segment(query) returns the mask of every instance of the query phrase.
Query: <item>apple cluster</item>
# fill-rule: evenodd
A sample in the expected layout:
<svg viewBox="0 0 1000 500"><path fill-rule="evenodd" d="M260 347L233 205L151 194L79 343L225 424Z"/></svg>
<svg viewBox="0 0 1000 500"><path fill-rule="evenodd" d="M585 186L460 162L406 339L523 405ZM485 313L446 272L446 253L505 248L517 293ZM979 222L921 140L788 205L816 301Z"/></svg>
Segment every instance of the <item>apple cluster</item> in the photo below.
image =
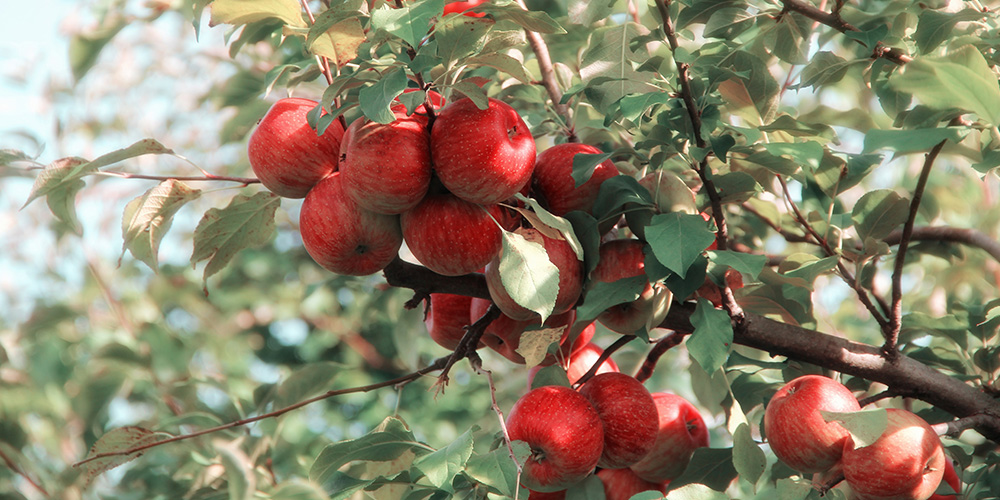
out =
<svg viewBox="0 0 1000 500"><path fill-rule="evenodd" d="M684 471L695 449L708 445L707 428L698 411L685 399L669 393L651 393L634 377L619 372L612 361L577 389L559 385L540 386L530 390L515 403L507 417L506 426L511 440L522 440L530 446L531 454L523 465L521 484L530 489L530 499L566 499L566 490L595 473L601 480L608 500L626 499L639 492L651 490L665 492L669 482ZM587 370L599 354L569 360L571 373L575 364L583 364ZM577 353L594 352L582 347Z"/></svg>
<svg viewBox="0 0 1000 500"><path fill-rule="evenodd" d="M836 420L827 420L821 412L856 412L860 410L859 403L850 390L832 378L816 375L805 375L788 382L772 397L765 410L764 430L771 449L779 459L792 468L803 473L816 473L819 478L829 479L842 474L853 497L859 500L891 499L900 500L919 500L953 498L934 494L949 469L948 483L957 492L959 485L953 466L946 458L938 435L930 425L920 417L906 410L893 408L887 409L887 425L881 436L866 446L856 443L850 432Z"/></svg>

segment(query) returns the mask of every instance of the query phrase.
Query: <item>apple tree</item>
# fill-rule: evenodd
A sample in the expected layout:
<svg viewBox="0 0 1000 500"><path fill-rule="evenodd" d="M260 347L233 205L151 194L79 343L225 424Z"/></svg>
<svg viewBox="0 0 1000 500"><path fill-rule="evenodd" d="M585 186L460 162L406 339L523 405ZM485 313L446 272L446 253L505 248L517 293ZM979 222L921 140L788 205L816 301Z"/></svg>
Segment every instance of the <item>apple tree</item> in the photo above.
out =
<svg viewBox="0 0 1000 500"><path fill-rule="evenodd" d="M0 320L0 491L3 498L445 499L1000 498L1000 181L1000 19L993 5L970 1L554 0L195 0L105 3L70 31L68 85L48 88L49 103L68 110L44 149L31 130L4 130L0 167L5 217L5 317Z"/></svg>

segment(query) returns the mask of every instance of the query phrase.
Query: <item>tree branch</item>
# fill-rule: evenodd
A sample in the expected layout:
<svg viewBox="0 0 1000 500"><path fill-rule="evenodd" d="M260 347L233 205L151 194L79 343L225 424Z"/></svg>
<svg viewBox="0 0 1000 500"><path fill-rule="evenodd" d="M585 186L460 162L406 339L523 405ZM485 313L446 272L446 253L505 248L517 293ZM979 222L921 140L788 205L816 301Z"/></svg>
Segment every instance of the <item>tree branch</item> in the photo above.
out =
<svg viewBox="0 0 1000 500"><path fill-rule="evenodd" d="M546 90L556 112L564 119L569 143L577 140L568 104L561 103L563 95L555 77L555 71L547 45L540 34L526 29L524 31L529 44L536 57L541 75L543 86ZM523 0L516 0L518 5L525 10L529 10Z"/></svg>
<svg viewBox="0 0 1000 500"><path fill-rule="evenodd" d="M681 343L687 334L685 333L674 331L655 342L653 347L647 355L645 360L634 377L641 382L644 382L650 378L660 357L669 350Z"/></svg>
<svg viewBox="0 0 1000 500"><path fill-rule="evenodd" d="M843 4L838 0L838 4L833 13L823 11L801 0L782 0L783 7L785 12L795 12L813 20L833 28L841 33L852 32L860 32L861 30L845 21L840 14L840 8ZM899 65L913 61L911 57L905 54L900 49L885 47L880 43L875 47L870 47L873 52L872 56L885 58ZM859 40L854 39L860 44L867 46Z"/></svg>
<svg viewBox="0 0 1000 500"><path fill-rule="evenodd" d="M932 148L927 154L910 204L908 216L903 226L896 255L892 277L891 305L888 329L883 346L883 352L891 359L895 359L899 334L901 329L902 319L902 288L901 283L906 254L913 231L914 224L933 163L948 140L943 140Z"/></svg>
<svg viewBox="0 0 1000 500"><path fill-rule="evenodd" d="M636 338L634 335L621 335L615 342L605 349L596 361L592 365L589 370L573 383L574 388L580 387L596 374L600 366L616 351Z"/></svg>
<svg viewBox="0 0 1000 500"><path fill-rule="evenodd" d="M919 240L924 241L941 241L959 243L979 248L985 251L996 261L1000 262L1000 243L985 233L975 229L945 227L939 226L937 227L918 227L914 228L910 238L911 241ZM896 230L883 240L890 245L898 245L902 239L902 230Z"/></svg>
<svg viewBox="0 0 1000 500"><path fill-rule="evenodd" d="M234 182L245 185L260 183L260 180L256 178L250 178L216 175L207 173L201 176L182 176L160 175L152 175L110 171L98 171L91 173L94 175L100 175L125 179L139 179L165 181L167 180L188 181L221 181Z"/></svg>

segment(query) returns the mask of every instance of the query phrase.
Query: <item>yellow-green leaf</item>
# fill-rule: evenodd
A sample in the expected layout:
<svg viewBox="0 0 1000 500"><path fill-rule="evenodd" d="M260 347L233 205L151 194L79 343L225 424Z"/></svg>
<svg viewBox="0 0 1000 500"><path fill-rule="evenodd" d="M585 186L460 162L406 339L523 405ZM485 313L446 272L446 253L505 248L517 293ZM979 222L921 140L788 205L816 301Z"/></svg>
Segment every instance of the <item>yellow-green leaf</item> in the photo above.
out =
<svg viewBox="0 0 1000 500"><path fill-rule="evenodd" d="M975 113L984 121L991 125L1000 124L1000 88L997 77L977 48L971 45L967 45L940 57L919 57L904 66L889 78L889 84L895 91L910 93L927 106L936 109L958 108Z"/></svg>
<svg viewBox="0 0 1000 500"><path fill-rule="evenodd" d="M270 18L277 18L292 26L301 27L306 27L307 25L302 16L301 6L299 0L216 0L210 4L211 14L210 26L222 24L242 25L259 21Z"/></svg>
<svg viewBox="0 0 1000 500"><path fill-rule="evenodd" d="M191 259L192 265L208 259L203 275L207 294L207 279L225 267L238 251L249 247L260 246L269 240L275 232L274 215L280 203L280 197L269 192L259 192L252 196L238 195L223 209L211 209L207 211L196 227L194 235L194 250Z"/></svg>
<svg viewBox="0 0 1000 500"><path fill-rule="evenodd" d="M122 257L127 249L137 259L145 263L155 271L159 270L157 257L159 244L171 225L173 217L184 204L199 197L201 192L173 179L168 179L129 202L124 211L122 223L123 242Z"/></svg>
<svg viewBox="0 0 1000 500"><path fill-rule="evenodd" d="M137 426L129 426L111 430L99 438L91 448L87 456L89 458L106 453L123 452L135 448L149 445L170 437L168 433L156 432ZM142 450L133 453L109 456L95 459L83 464L85 477L87 485L103 472L110 470L137 458L143 454Z"/></svg>

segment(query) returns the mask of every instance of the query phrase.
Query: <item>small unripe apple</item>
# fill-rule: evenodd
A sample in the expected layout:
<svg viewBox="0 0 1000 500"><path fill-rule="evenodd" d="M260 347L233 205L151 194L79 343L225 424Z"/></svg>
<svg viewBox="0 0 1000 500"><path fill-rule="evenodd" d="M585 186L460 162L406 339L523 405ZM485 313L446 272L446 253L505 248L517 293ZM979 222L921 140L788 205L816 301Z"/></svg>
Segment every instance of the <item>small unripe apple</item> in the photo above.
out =
<svg viewBox="0 0 1000 500"><path fill-rule="evenodd" d="M535 160L535 142L530 130L513 107L503 102L490 97L487 109L481 110L467 97L451 103L441 110L434 123L431 134L432 158L436 174L444 186L457 197L480 205L490 205L506 200L523 188L530 180Z"/></svg>
<svg viewBox="0 0 1000 500"><path fill-rule="evenodd" d="M340 172L335 172L318 183L303 201L300 214L299 227L305 249L317 263L328 270L338 274L364 276L380 271L395 258L402 243L399 216L378 214L359 207L344 191Z"/></svg>
<svg viewBox="0 0 1000 500"><path fill-rule="evenodd" d="M529 391L517 401L508 414L506 425L510 439L524 441L530 446L532 453L523 465L521 484L532 490L542 492L554 492L563 490L583 480L593 472L601 455L604 441L604 432L600 417L589 401L577 391L561 386L545 386Z"/></svg>
<svg viewBox="0 0 1000 500"><path fill-rule="evenodd" d="M250 135L248 142L248 158L254 172L264 187L280 196L288 198L304 198L312 187L324 178L337 170L337 159L344 130L339 121L332 122L320 137L308 123L306 115L319 104L309 99L297 98L284 98L274 103Z"/></svg>
<svg viewBox="0 0 1000 500"><path fill-rule="evenodd" d="M657 407L659 428L653 448L641 460L630 467L638 476L648 481L658 482L671 480L681 475L686 469L695 450L710 445L706 424L697 409L685 399L673 394L659 392L651 394Z"/></svg>
<svg viewBox="0 0 1000 500"><path fill-rule="evenodd" d="M888 412L888 422L884 433L869 446L855 447L852 439L848 438L841 461L846 481L859 500L926 500L933 494L942 480L946 465L946 461L940 439L932 427L920 417L906 410L890 408Z"/></svg>
<svg viewBox="0 0 1000 500"><path fill-rule="evenodd" d="M597 411L604 426L604 448L599 464L603 468L618 469L628 467L637 462L651 450L654 444L658 429L658 419L656 405L648 390L635 378L626 374L615 372L609 372L592 377L579 388L580 393L588 399Z"/></svg>
<svg viewBox="0 0 1000 500"><path fill-rule="evenodd" d="M574 157L578 154L601 154L602 151L590 145L578 143L563 143L548 148L537 155L531 183L532 191L550 212L556 215L563 215L575 209L590 213L602 183L609 178L619 175L618 169L609 159L596 166L590 178L580 186L576 186L572 175Z"/></svg>
<svg viewBox="0 0 1000 500"><path fill-rule="evenodd" d="M583 265L568 242L546 236L537 230L530 228L517 228L514 232L528 241L542 245L546 252L548 259L559 271L555 303L552 314L560 314L572 308L579 299L583 284ZM539 318L539 314L518 304L503 285L499 270L500 260L503 256L503 250L487 264L485 272L486 281L490 295L496 305L509 317L520 320L527 320Z"/></svg>
<svg viewBox="0 0 1000 500"><path fill-rule="evenodd" d="M602 469L597 472L597 476L602 480L606 500L628 500L634 495L646 491L655 491L665 494L670 481L656 482L647 481L636 475L630 468L623 468L621 469Z"/></svg>
<svg viewBox="0 0 1000 500"><path fill-rule="evenodd" d="M774 454L791 468L801 472L819 472L827 470L839 461L849 434L847 430L837 422L827 422L819 411L840 412L859 411L860 407L854 395L842 384L830 378L817 375L805 375L788 382L772 397L765 410L764 423L766 437Z"/></svg>
<svg viewBox="0 0 1000 500"><path fill-rule="evenodd" d="M416 206L426 195L431 179L431 169L429 134L426 117L417 115L409 116L398 112L394 121L387 124L378 123L362 117L354 121L348 128L343 138L338 167L343 179L345 190L358 205L373 212L385 214L399 214Z"/></svg>
<svg viewBox="0 0 1000 500"><path fill-rule="evenodd" d="M502 234L497 222L502 216L497 205L485 207L462 200L448 193L427 195L416 207L403 213L401 219L403 237L409 249L420 263L436 273L449 276L462 275L479 271L496 256L502 245Z"/></svg>

